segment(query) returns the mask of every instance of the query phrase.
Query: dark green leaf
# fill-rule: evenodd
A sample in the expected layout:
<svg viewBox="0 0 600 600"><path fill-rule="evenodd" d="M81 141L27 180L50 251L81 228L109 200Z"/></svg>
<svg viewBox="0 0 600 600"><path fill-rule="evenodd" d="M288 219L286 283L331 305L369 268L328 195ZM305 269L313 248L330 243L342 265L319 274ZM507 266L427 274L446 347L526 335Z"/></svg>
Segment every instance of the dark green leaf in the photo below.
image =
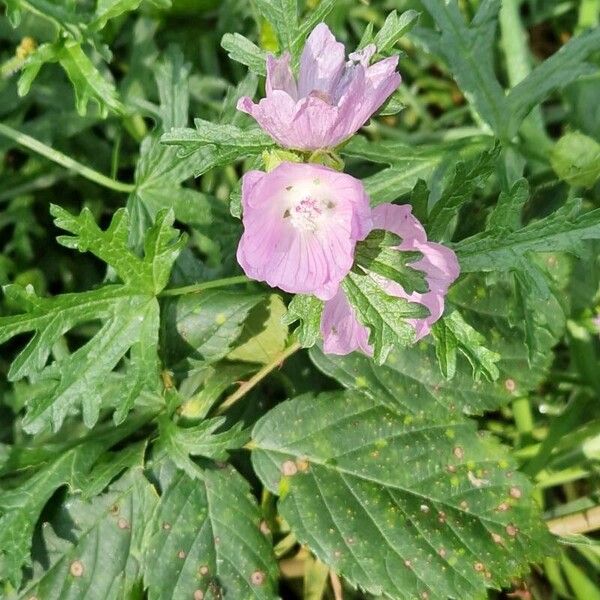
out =
<svg viewBox="0 0 600 600"><path fill-rule="evenodd" d="M221 40L222 47L227 51L229 58L247 66L252 71L258 75L266 76L266 53L245 37L238 33L226 33Z"/></svg>
<svg viewBox="0 0 600 600"><path fill-rule="evenodd" d="M478 436L472 424L458 418L436 421L397 413L358 394L333 393L314 397L308 395L279 405L259 421L252 432L256 448L252 454L254 467L267 488L280 496L279 509L299 541L309 546L317 557L354 584L376 595L383 594L392 598L419 598L425 593L431 599L484 597L486 587L506 585L516 576L528 571L528 562L539 560L553 550L553 542L530 495L531 484L511 466L507 453L489 437Z"/></svg>
<svg viewBox="0 0 600 600"><path fill-rule="evenodd" d="M409 345L414 340L414 329L408 320L415 318L421 318L427 316L428 312L424 306L389 295L383 290L379 282L370 275L356 270L349 273L342 283L343 288L350 303L353 307L359 321L370 330L369 342L373 347L375 361L379 364L383 364L391 351L395 348Z"/></svg>
<svg viewBox="0 0 600 600"><path fill-rule="evenodd" d="M234 469L228 467L220 470L204 470L202 479L192 479L182 472L178 472L163 492L156 512L144 560L144 579L150 600L181 598L193 598L196 591L202 592L205 599L223 597L271 600L276 600L277 566L275 562L270 541L261 531L259 510L246 482Z"/></svg>
<svg viewBox="0 0 600 600"><path fill-rule="evenodd" d="M300 322L296 330L296 335L301 345L306 348L313 346L320 338L320 325L323 308L323 302L314 296L304 295L295 295L289 304L286 315L283 318L283 322L290 325L298 321Z"/></svg>
<svg viewBox="0 0 600 600"><path fill-rule="evenodd" d="M364 269L375 273L399 284L408 293L416 292L425 293L429 289L424 273L410 266L422 257L421 252L411 251L401 251L393 247L400 244L399 237L384 230L373 230L364 241L358 243L356 249L355 262ZM391 240L390 236L397 238Z"/></svg>

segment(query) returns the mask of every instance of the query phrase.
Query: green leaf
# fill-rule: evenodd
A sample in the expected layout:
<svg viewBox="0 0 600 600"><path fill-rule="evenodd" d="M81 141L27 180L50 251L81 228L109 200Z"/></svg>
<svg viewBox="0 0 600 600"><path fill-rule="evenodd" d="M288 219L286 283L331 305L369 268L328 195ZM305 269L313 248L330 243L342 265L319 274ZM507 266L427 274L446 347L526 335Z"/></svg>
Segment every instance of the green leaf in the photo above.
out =
<svg viewBox="0 0 600 600"><path fill-rule="evenodd" d="M430 181L437 172L443 172L459 160L480 155L490 144L490 138L476 137L424 146L415 146L393 141L371 142L360 136L356 136L340 150L344 156L387 164L391 166L365 178L363 182L374 206L381 203L392 201L412 191L419 180Z"/></svg>
<svg viewBox="0 0 600 600"><path fill-rule="evenodd" d="M159 422L160 432L159 443L177 467L185 471L189 477L203 478L203 471L189 457L203 457L221 461L227 460L229 456L229 451L241 448L249 439L249 432L243 430L243 423L237 423L228 430L217 433L214 432L221 428L226 421L225 417L206 419L196 425L178 425L166 416L162 416Z"/></svg>
<svg viewBox="0 0 600 600"><path fill-rule="evenodd" d="M470 366L460 352L457 356L456 372L452 380L447 379L439 369L435 346L422 340L413 347L397 349L390 353L384 365L375 365L371 359L359 353L355 353L342 357L323 354L321 350L313 348L310 353L311 359L321 371L340 382L344 387L361 393L372 401L382 402L406 414L442 419L461 411L470 414L480 414L487 410L494 410L510 401L511 395L503 384L484 381L474 382Z"/></svg>
<svg viewBox="0 0 600 600"><path fill-rule="evenodd" d="M185 240L181 238L174 240L176 233L171 227L173 215L163 212L146 235L144 244L145 256L140 259L127 248L128 218L124 210L117 211L108 229L101 231L86 209L77 218L55 205L52 209L58 226L71 232L74 236L60 236L59 241L65 246L83 251L90 251L113 267L124 283L106 286L92 291L46 298L38 297L31 288L5 287L5 294L25 309L26 313L0 318L0 344L21 333L36 332L31 340L13 361L8 376L14 381L28 376L33 383L41 385L41 393L30 396L24 425L29 432L39 432L49 423L57 430L69 412L81 406L84 423L91 428L97 421L100 409L108 404L117 408L115 420L120 423L143 391L154 392L159 384L158 342L159 308L155 295L166 285L171 267ZM54 345L71 329L90 322L100 322L91 338L74 352L59 356L46 367ZM123 361L123 376L117 386L108 386L114 370Z"/></svg>
<svg viewBox="0 0 600 600"><path fill-rule="evenodd" d="M120 101L114 85L104 77L83 50L79 42L70 39L52 44L42 44L28 60L19 82L19 95L23 96L27 94L33 81L43 65L49 62L59 62L73 85L77 111L81 117L86 114L89 101L93 100L98 106L101 116L105 118L110 110L120 115L124 113L124 107Z"/></svg>
<svg viewBox="0 0 600 600"><path fill-rule="evenodd" d="M245 65L253 72L262 76L266 76L266 53L252 42L242 35L238 33L226 33L221 40L221 45L226 51L230 59Z"/></svg>
<svg viewBox="0 0 600 600"><path fill-rule="evenodd" d="M479 381L481 374L488 380L495 381L499 376L497 363L501 358L499 354L490 350L486 346L485 338L465 321L460 312L452 310L435 323L432 330L436 343L436 352L443 373L448 379L452 379L456 372L456 355L459 350L468 360L473 370L475 380Z"/></svg>
<svg viewBox="0 0 600 600"><path fill-rule="evenodd" d="M148 230L144 243L144 258L139 258L128 247L129 217L125 209L116 210L108 230L101 231L88 208L84 208L78 217L73 215L56 205L51 205L51 213L55 218L55 225L69 232L74 236L58 236L58 241L64 246L84 252L89 251L111 266L125 284L140 293L157 294L166 287L172 266L187 241L186 236L182 236L173 228L174 216L172 211L163 210L157 217L156 223Z"/></svg>
<svg viewBox="0 0 600 600"><path fill-rule="evenodd" d="M192 479L182 472L177 473L162 494L154 518L144 560L144 580L150 600L195 597L214 598L222 597L275 600L278 571L270 541L260 530L260 514L248 485L240 475L230 467L218 470L203 470L203 479Z"/></svg>
<svg viewBox="0 0 600 600"><path fill-rule="evenodd" d="M489 229L459 242L454 247L459 259L462 272L524 270L531 269L529 254L535 252L558 252L565 251L579 254L585 241L600 238L600 209L581 213L581 201L573 201L546 217L529 223L517 231L508 231L504 229Z"/></svg>
<svg viewBox="0 0 600 600"><path fill-rule="evenodd" d="M448 179L439 198L430 211L428 222L428 232L430 237L435 240L439 240L443 238L450 223L457 216L461 206L471 200L475 191L482 188L495 171L499 148L481 154L476 158L467 162L459 162Z"/></svg>
<svg viewBox="0 0 600 600"><path fill-rule="evenodd" d="M322 301L313 296L307 295L295 295L289 303L286 314L283 318L283 322L289 325L299 321L299 325L295 331L295 333L302 347L307 348L313 346L320 338L320 323L324 305Z"/></svg>
<svg viewBox="0 0 600 600"><path fill-rule="evenodd" d="M354 307L358 321L370 330L369 342L373 347L375 361L379 364L383 364L390 353L394 348L408 345L414 340L414 330L408 319L427 317L428 311L424 306L388 295L382 288L379 282L370 274L352 270L342 283L343 288L350 304Z"/></svg>
<svg viewBox="0 0 600 600"><path fill-rule="evenodd" d="M600 178L600 144L594 139L579 132L570 132L560 138L551 151L550 160L553 168L561 180L565 181L570 185L591 188Z"/></svg>
<svg viewBox="0 0 600 600"><path fill-rule="evenodd" d="M272 293L266 300L252 309L245 323L240 336L233 351L229 353L228 359L255 363L266 364L270 362L281 352L285 349L288 333L288 329L282 320L287 309L280 296Z"/></svg>
<svg viewBox="0 0 600 600"><path fill-rule="evenodd" d="M110 431L73 447L48 460L39 471L20 484L17 488L10 490L0 490L0 580L10 580L16 588L20 585L22 566L31 564L30 557L31 540L36 523L44 507L56 490L67 485L72 493L86 488L88 483L88 473L105 449L117 442L131 431L129 427Z"/></svg>
<svg viewBox="0 0 600 600"><path fill-rule="evenodd" d="M534 106L540 103L556 89L561 89L583 75L597 72L597 66L585 62L589 55L597 51L600 44L600 30L597 28L581 34L571 39L554 54L538 66L522 81L509 91L507 98L509 120L508 131L509 138L515 135L523 119L527 116Z"/></svg>
<svg viewBox="0 0 600 600"><path fill-rule="evenodd" d="M85 487L82 491L81 496L83 500L89 500L101 494L118 475L125 471L137 469L141 470L144 466L144 459L147 446L147 441L145 440L140 442L128 445L123 449L104 453L95 464L92 470L85 478Z"/></svg>
<svg viewBox="0 0 600 600"><path fill-rule="evenodd" d="M406 413L440 418L457 411L469 414L481 414L485 411L495 410L538 386L543 380L553 360L552 348L564 333L565 315L553 294L546 299L537 298L532 331L527 331L521 309L521 303L511 278L503 275L485 280L480 276L470 275L462 278L452 286L446 300L446 314L452 314L453 309L458 309L467 325L467 331L462 333L454 326L453 337L465 336L463 348L459 343L456 349L456 370L453 380L448 380L438 366L437 348L429 337L410 347L393 349L384 365L378 366L366 357L357 353L342 357L325 355L314 347L310 353L311 358L320 370L350 389L358 391L373 400L384 402ZM495 377L494 364L500 373L497 380L487 381L485 377L473 382L473 372L488 370ZM475 334L469 331L469 326L486 337L484 342ZM534 350L530 357L528 343ZM502 357L496 363L494 354Z"/></svg>
<svg viewBox="0 0 600 600"><path fill-rule="evenodd" d="M425 593L431 599L484 597L486 587L506 586L513 578L528 571L528 565L553 551L553 541L532 499L532 485L511 464L507 453L490 437L477 435L473 424L454 416L438 421L400 414L359 394L328 393L315 398L309 395L278 405L257 423L253 432L253 466L268 490L280 495L279 511L300 543L308 545L317 557L352 583L374 594L400 599L419 598Z"/></svg>
<svg viewBox="0 0 600 600"><path fill-rule="evenodd" d="M98 0L96 6L96 10L92 20L88 25L89 30L99 30L103 29L108 21L123 14L134 10L138 8L142 1L143 0Z"/></svg>
<svg viewBox="0 0 600 600"><path fill-rule="evenodd" d="M430 50L445 60L452 75L472 106L493 131L501 136L505 130L509 114L504 91L500 85L494 71L494 47L497 15L501 0L485 0L481 2L478 11L468 27L457 3L437 0L423 0L423 5L431 15L441 33L423 36L422 40Z"/></svg>
<svg viewBox="0 0 600 600"><path fill-rule="evenodd" d="M224 357L231 351L232 345L242 333L244 323L251 310L265 298L260 294L225 292L221 290L208 290L199 295L186 295L170 301L165 304L162 321L162 345L165 358L169 364L174 364L188 356L208 362L214 362Z"/></svg>
<svg viewBox="0 0 600 600"><path fill-rule="evenodd" d="M296 34L298 27L298 11L297 0L256 0L256 6L260 15L272 25L277 35L280 51L291 50Z"/></svg>
<svg viewBox="0 0 600 600"><path fill-rule="evenodd" d="M12 26L17 27L20 22L22 10L30 10L44 15L44 17L54 22L57 27L66 31L77 40L81 40L83 34L81 30L81 24L83 15L76 14L72 9L72 3L67 4L62 0L55 1L41 0L27 0L26 4L21 0L2 0L6 6L8 17Z"/></svg>
<svg viewBox="0 0 600 600"><path fill-rule="evenodd" d="M225 150L231 149L237 151L237 156L257 154L274 145L270 137L259 128L243 129L233 125L225 124L218 124L198 118L194 120L196 126L195 130L190 128L180 129L175 128L162 136L162 143L180 146L180 155L192 153L206 146L213 146Z"/></svg>
<svg viewBox="0 0 600 600"><path fill-rule="evenodd" d="M502 356L497 365L501 373L500 379L504 389L514 395L521 395L529 390L534 389L541 383L553 359L552 349L564 333L565 313L557 298L561 291L559 287L555 290L545 272L538 269L536 276L541 277L549 293L542 295L530 286L524 299L522 289L514 284L513 277L502 274L485 277L472 275L464 277L449 290L448 302L459 309L466 321L477 331L486 336L486 347ZM556 255L550 255L548 264L549 270L555 269L558 262ZM532 304L525 305L524 300Z"/></svg>
<svg viewBox="0 0 600 600"><path fill-rule="evenodd" d="M418 11L412 10L408 10L398 16L397 11L393 10L387 17L383 25L376 35L373 41L379 54L387 54L391 52L398 41L416 25L419 15Z"/></svg>
<svg viewBox="0 0 600 600"><path fill-rule="evenodd" d="M366 239L357 244L354 262L364 269L375 273L401 285L407 293L417 292L424 293L429 289L424 274L410 265L418 261L422 256L421 252L411 251L401 251L396 248L401 242L399 237L384 230L372 230Z"/></svg>
<svg viewBox="0 0 600 600"><path fill-rule="evenodd" d="M292 55L298 56L303 48L306 38L319 23L325 21L326 17L332 12L339 0L320 0L314 9L304 16L299 25L297 34L292 45Z"/></svg>
<svg viewBox="0 0 600 600"><path fill-rule="evenodd" d="M137 587L141 569L140 557L142 552L144 531L156 502L156 495L152 486L144 477L140 468L129 472L115 483L108 492L88 502L72 497L63 505L51 523L45 523L43 529L44 548L46 555L41 564L35 566L32 578L20 593L19 598L84 598L92 591L99 598L119 598L132 597L133 590Z"/></svg>
<svg viewBox="0 0 600 600"><path fill-rule="evenodd" d="M94 100L99 107L101 115L106 117L110 109L117 114L123 114L124 108L119 99L113 83L106 80L84 52L80 44L73 42L66 42L60 54L59 62L74 86L76 98L76 107L79 114L83 116L87 111L87 105L90 100Z"/></svg>

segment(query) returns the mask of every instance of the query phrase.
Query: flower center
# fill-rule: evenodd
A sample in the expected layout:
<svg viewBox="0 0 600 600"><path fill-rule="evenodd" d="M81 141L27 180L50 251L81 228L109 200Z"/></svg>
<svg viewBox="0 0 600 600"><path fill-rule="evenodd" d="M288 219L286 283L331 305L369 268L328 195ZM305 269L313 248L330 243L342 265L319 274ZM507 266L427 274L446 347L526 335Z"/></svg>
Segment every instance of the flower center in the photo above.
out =
<svg viewBox="0 0 600 600"><path fill-rule="evenodd" d="M289 216L291 224L296 228L307 231L316 231L323 220L326 207L324 203L320 200L310 196L305 196L289 208Z"/></svg>

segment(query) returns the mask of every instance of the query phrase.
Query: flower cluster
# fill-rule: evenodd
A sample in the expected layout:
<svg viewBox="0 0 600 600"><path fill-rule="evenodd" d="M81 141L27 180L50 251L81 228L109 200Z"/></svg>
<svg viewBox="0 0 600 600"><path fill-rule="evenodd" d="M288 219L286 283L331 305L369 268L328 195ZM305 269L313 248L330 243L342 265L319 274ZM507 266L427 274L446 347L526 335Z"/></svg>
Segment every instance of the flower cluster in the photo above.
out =
<svg viewBox="0 0 600 600"><path fill-rule="evenodd" d="M356 350L372 355L368 329L360 321L340 285L353 266L356 245L375 229L391 231L402 239L395 251L418 251L422 257L410 266L424 273L429 291L407 293L398 283L375 274L371 274L387 295L423 305L429 312L428 316L410 321L417 340L428 334L432 325L443 314L445 294L460 272L456 257L450 249L428 241L424 230L407 205L382 204L372 209L362 183L353 177L322 165L283 162L269 172L251 171L245 174L242 184L243 232L237 252L238 262L248 276L290 293L311 294L325 302L321 322L324 352L343 355ZM298 82L294 79L288 53L278 59L268 56L266 97L256 104L246 97L239 100L238 109L248 113L283 147L302 151L334 148L358 130L400 84L396 57L369 64L376 50L373 44L350 55L346 62L343 45L337 42L325 24L319 24L309 36L301 58Z"/></svg>

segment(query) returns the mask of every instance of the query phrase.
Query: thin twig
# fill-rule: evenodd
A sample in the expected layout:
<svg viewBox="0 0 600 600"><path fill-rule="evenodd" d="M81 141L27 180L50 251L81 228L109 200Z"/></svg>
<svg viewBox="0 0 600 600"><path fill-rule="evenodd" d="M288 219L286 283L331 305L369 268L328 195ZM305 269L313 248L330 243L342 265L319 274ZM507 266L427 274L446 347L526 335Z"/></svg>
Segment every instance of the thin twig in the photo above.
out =
<svg viewBox="0 0 600 600"><path fill-rule="evenodd" d="M580 534L593 531L600 529L600 505L586 510L547 521L547 525L551 532L558 535Z"/></svg>
<svg viewBox="0 0 600 600"><path fill-rule="evenodd" d="M159 295L162 297L167 296L175 296L198 293L208 289L223 287L237 284L246 283L250 281L248 277L241 275L204 282L187 286L163 290Z"/></svg>
<svg viewBox="0 0 600 600"><path fill-rule="evenodd" d="M253 388L272 371L277 368L291 355L301 348L300 342L295 342L280 353L269 363L265 365L253 376L247 381L241 384L237 390L225 399L225 400L217 409L217 414L221 414L224 412Z"/></svg>

